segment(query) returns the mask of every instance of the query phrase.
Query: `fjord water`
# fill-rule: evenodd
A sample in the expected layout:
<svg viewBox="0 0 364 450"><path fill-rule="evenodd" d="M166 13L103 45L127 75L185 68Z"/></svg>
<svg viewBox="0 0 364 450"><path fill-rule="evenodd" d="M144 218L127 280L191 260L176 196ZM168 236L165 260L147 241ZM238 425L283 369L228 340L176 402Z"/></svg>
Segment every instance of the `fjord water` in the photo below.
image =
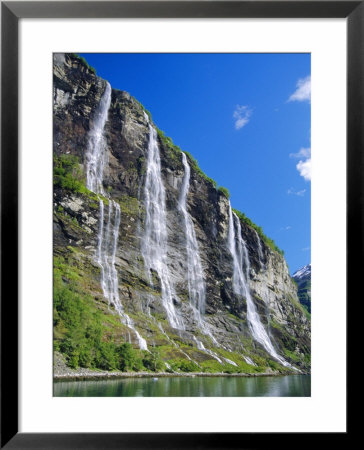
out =
<svg viewBox="0 0 364 450"><path fill-rule="evenodd" d="M311 375L291 375L290 376L264 377L168 377L155 379L151 378L132 378L101 381L70 381L54 383L54 396L59 397L184 397L304 397L311 396Z"/></svg>

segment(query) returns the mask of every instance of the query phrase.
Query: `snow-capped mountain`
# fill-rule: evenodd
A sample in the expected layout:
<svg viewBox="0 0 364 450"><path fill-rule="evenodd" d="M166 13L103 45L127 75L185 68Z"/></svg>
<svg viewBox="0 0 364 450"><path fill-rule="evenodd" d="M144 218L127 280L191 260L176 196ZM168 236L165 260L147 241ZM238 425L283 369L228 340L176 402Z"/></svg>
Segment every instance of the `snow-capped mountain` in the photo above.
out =
<svg viewBox="0 0 364 450"><path fill-rule="evenodd" d="M309 313L311 313L311 264L308 264L294 273L292 277L296 283L298 288L298 297L302 305L306 308Z"/></svg>
<svg viewBox="0 0 364 450"><path fill-rule="evenodd" d="M309 277L310 279L311 275L311 264L307 264L309 265L306 265L302 268L298 270L294 273L292 277L294 278L297 283L298 283L299 280L301 280L305 279Z"/></svg>

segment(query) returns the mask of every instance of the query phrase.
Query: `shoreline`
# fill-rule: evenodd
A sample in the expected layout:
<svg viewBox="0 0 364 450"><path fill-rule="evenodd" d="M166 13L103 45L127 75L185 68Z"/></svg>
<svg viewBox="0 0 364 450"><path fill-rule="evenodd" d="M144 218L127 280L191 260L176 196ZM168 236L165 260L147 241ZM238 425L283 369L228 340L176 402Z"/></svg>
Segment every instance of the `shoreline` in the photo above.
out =
<svg viewBox="0 0 364 450"><path fill-rule="evenodd" d="M198 377L271 377L294 375L299 375L295 372L284 374L273 372L251 373L234 373L230 374L226 373L214 373L194 372L180 373L158 372L154 373L146 372L95 372L93 373L56 374L53 377L54 382L71 381L87 381L104 380L130 378L147 378L180 377L189 377L193 378ZM301 373L300 375L311 375L307 373Z"/></svg>

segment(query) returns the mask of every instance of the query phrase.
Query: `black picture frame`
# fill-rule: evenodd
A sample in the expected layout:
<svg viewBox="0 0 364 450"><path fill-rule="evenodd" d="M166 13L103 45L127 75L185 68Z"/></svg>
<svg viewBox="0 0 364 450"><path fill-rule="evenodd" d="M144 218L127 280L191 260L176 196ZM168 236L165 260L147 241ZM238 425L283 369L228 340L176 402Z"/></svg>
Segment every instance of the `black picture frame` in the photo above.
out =
<svg viewBox="0 0 364 450"><path fill-rule="evenodd" d="M85 433L18 433L18 426L18 299L17 295L18 277L18 89L18 23L21 18L241 18L347 18L347 24L347 246L347 313L350 300L355 300L364 271L363 256L363 216L364 188L363 184L364 114L364 1L238 1L117 1L27 2L17 1L1 2L1 300L1 448L18 449L134 449L149 448L154 449L215 448L259 448L276 446L282 439L282 433L219 433ZM309 432L290 437L295 448L310 445L312 438ZM346 433L332 433L337 444L346 445L350 429L350 411L348 407ZM315 433L315 445L327 444L327 434ZM346 345L350 354L351 345Z"/></svg>

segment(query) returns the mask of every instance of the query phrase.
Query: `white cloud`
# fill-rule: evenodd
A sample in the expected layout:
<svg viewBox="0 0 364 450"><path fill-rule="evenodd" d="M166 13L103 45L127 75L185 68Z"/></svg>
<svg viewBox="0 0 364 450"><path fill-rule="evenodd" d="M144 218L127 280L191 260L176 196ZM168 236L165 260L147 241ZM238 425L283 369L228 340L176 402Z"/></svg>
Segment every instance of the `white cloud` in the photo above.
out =
<svg viewBox="0 0 364 450"><path fill-rule="evenodd" d="M310 158L305 161L300 160L296 166L296 167L300 174L306 181L310 181L311 179L311 158Z"/></svg>
<svg viewBox="0 0 364 450"><path fill-rule="evenodd" d="M296 153L291 153L288 155L292 158L310 158L311 156L311 148L302 148Z"/></svg>
<svg viewBox="0 0 364 450"><path fill-rule="evenodd" d="M310 249L310 247L306 247L301 249L303 250L301 251L309 251Z"/></svg>
<svg viewBox="0 0 364 450"><path fill-rule="evenodd" d="M235 119L235 129L238 130L245 126L249 121L252 113L252 111L248 106L244 105L237 105L233 114L233 118Z"/></svg>
<svg viewBox="0 0 364 450"><path fill-rule="evenodd" d="M288 101L306 101L310 102L311 100L311 76L307 76L306 78L299 79L296 85L297 88L295 92L289 97Z"/></svg>
<svg viewBox="0 0 364 450"><path fill-rule="evenodd" d="M300 160L296 166L297 169L302 177L307 181L311 181L311 148L302 148L296 153L291 153L288 155L292 158L299 158ZM303 196L305 190L303 191L294 192L292 189L287 192L290 194L294 194Z"/></svg>
<svg viewBox="0 0 364 450"><path fill-rule="evenodd" d="M285 226L287 227L283 227L279 230L285 230L283 231L289 230L293 227L290 226Z"/></svg>
<svg viewBox="0 0 364 450"><path fill-rule="evenodd" d="M289 188L291 189L288 189L287 194L290 194L303 197L306 191L306 189L301 190L297 191L293 188Z"/></svg>

